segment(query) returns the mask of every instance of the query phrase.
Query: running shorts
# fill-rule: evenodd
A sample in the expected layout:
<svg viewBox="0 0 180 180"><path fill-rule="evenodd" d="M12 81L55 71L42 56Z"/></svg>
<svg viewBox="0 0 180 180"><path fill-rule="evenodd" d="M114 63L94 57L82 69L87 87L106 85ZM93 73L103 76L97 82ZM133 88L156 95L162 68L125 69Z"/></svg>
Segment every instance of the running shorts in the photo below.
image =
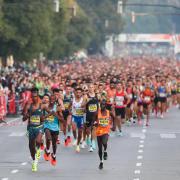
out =
<svg viewBox="0 0 180 180"><path fill-rule="evenodd" d="M83 128L84 122L84 116L79 116L81 117L77 116L72 116L72 122L74 122L77 126L77 128Z"/></svg>
<svg viewBox="0 0 180 180"><path fill-rule="evenodd" d="M36 127L32 126L28 126L27 128L29 136L29 140L30 138L31 140L36 138L40 132L42 135L44 133L44 129L43 125L41 125Z"/></svg>
<svg viewBox="0 0 180 180"><path fill-rule="evenodd" d="M115 115L117 116L121 116L122 119L125 119L125 108L124 107L122 108L115 108Z"/></svg>

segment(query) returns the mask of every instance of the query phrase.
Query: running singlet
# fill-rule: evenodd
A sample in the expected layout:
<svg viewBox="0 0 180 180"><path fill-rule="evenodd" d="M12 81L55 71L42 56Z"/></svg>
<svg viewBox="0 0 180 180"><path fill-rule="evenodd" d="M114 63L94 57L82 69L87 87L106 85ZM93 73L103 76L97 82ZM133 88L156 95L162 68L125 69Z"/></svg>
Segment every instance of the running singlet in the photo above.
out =
<svg viewBox="0 0 180 180"><path fill-rule="evenodd" d="M125 107L125 94L122 90L122 92L116 92L115 101L115 108L121 108Z"/></svg>
<svg viewBox="0 0 180 180"><path fill-rule="evenodd" d="M132 88L127 88L126 91L129 99L132 100L133 96L133 92Z"/></svg>
<svg viewBox="0 0 180 180"><path fill-rule="evenodd" d="M48 116L50 117L47 117L44 123L44 129L46 129L46 128L51 130L54 131L59 131L59 121L57 117L52 115ZM52 113L52 111L56 112L57 110L57 106L55 103L53 107L51 110Z"/></svg>
<svg viewBox="0 0 180 180"><path fill-rule="evenodd" d="M107 104L113 104L114 100L114 98L116 91L115 89L111 90L113 89L109 89L108 91L107 89L107 102L108 100Z"/></svg>
<svg viewBox="0 0 180 180"><path fill-rule="evenodd" d="M101 136L105 134L108 134L110 131L110 113L107 109L106 111L106 115L104 115L106 116L102 115L101 110L98 110L98 119L97 124L98 122L98 127L96 129L96 134L97 136Z"/></svg>
<svg viewBox="0 0 180 180"><path fill-rule="evenodd" d="M87 115L91 115L95 114L98 110L98 99L95 95L95 97L90 97L88 94L88 99L89 99L86 105L86 111Z"/></svg>
<svg viewBox="0 0 180 180"><path fill-rule="evenodd" d="M70 94L69 96L65 95L64 98L63 102L65 110L66 111L68 111L70 105L72 101L72 95Z"/></svg>
<svg viewBox="0 0 180 180"><path fill-rule="evenodd" d="M158 93L159 97L167 97L166 88L164 86L160 86L158 89Z"/></svg>
<svg viewBox="0 0 180 180"><path fill-rule="evenodd" d="M143 93L143 99L144 103L148 103L147 104L151 103L151 101L152 93L150 88L146 88Z"/></svg>
<svg viewBox="0 0 180 180"><path fill-rule="evenodd" d="M37 126L41 125L41 119L42 111L40 107L33 112L32 111L32 105L31 105L29 110L30 114L29 125L32 126Z"/></svg>
<svg viewBox="0 0 180 180"><path fill-rule="evenodd" d="M84 115L84 108L82 108L83 98L81 98L79 102L76 102L75 98L74 97L72 104L72 115L78 117L83 117Z"/></svg>

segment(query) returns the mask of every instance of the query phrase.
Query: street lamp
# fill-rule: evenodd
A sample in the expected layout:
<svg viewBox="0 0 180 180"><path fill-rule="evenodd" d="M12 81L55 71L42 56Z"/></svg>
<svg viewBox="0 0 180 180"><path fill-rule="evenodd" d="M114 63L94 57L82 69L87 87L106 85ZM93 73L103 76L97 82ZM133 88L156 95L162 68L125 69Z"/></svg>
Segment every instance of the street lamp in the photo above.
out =
<svg viewBox="0 0 180 180"><path fill-rule="evenodd" d="M60 4L59 0L53 0L53 8L54 12L58 13L60 8Z"/></svg>
<svg viewBox="0 0 180 180"><path fill-rule="evenodd" d="M136 15L134 11L132 11L131 14L131 20L133 24L135 23L136 19Z"/></svg>
<svg viewBox="0 0 180 180"><path fill-rule="evenodd" d="M119 0L117 4L117 13L119 14L123 14L123 2L120 0Z"/></svg>

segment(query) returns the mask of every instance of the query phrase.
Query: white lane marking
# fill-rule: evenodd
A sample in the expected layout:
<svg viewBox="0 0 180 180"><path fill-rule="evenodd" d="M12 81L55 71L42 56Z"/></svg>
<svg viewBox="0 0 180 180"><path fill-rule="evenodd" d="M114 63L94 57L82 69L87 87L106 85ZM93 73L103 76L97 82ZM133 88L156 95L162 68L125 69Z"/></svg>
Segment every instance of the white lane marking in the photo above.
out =
<svg viewBox="0 0 180 180"><path fill-rule="evenodd" d="M144 142L144 140L140 140L140 143L143 144Z"/></svg>
<svg viewBox="0 0 180 180"><path fill-rule="evenodd" d="M1 178L1 180L8 180L8 178Z"/></svg>
<svg viewBox="0 0 180 180"><path fill-rule="evenodd" d="M14 169L16 170L12 170L11 173L14 174L18 172L20 170Z"/></svg>
<svg viewBox="0 0 180 180"><path fill-rule="evenodd" d="M145 129L143 129L142 132L145 133L148 131Z"/></svg>
<svg viewBox="0 0 180 180"><path fill-rule="evenodd" d="M131 133L130 136L132 138L141 138L146 136L142 133Z"/></svg>
<svg viewBox="0 0 180 180"><path fill-rule="evenodd" d="M176 135L174 134L160 134L160 137L163 139L171 139L176 138Z"/></svg>
<svg viewBox="0 0 180 180"><path fill-rule="evenodd" d="M1 127L5 125L7 126L8 125L14 122L19 121L22 119L20 118L16 118L7 122L6 121L5 119L5 124L0 124L0 128Z"/></svg>
<svg viewBox="0 0 180 180"><path fill-rule="evenodd" d="M138 160L143 159L143 156L137 156L137 158Z"/></svg>
<svg viewBox="0 0 180 180"><path fill-rule="evenodd" d="M138 146L140 147L138 148L144 148L144 145L142 144Z"/></svg>
<svg viewBox="0 0 180 180"><path fill-rule="evenodd" d="M27 162L23 162L23 163L20 164L24 166L27 165Z"/></svg>
<svg viewBox="0 0 180 180"><path fill-rule="evenodd" d="M136 174L140 174L142 172L139 170L135 170L134 173Z"/></svg>
<svg viewBox="0 0 180 180"><path fill-rule="evenodd" d="M19 120L21 120L21 118L15 118L15 119L8 121L7 124L9 124L13 122L15 122Z"/></svg>
<svg viewBox="0 0 180 180"><path fill-rule="evenodd" d="M141 180L139 178L135 178L132 180Z"/></svg>
<svg viewBox="0 0 180 180"><path fill-rule="evenodd" d="M144 136L140 137L140 139L145 139L146 138L145 134Z"/></svg>
<svg viewBox="0 0 180 180"><path fill-rule="evenodd" d="M139 152L137 153L143 153L143 150L141 149L137 151Z"/></svg>
<svg viewBox="0 0 180 180"><path fill-rule="evenodd" d="M11 132L13 133L9 134L9 137L21 137L25 135L27 133L23 132Z"/></svg>
<svg viewBox="0 0 180 180"><path fill-rule="evenodd" d="M136 163L137 168L138 167L141 167L142 165L142 163Z"/></svg>

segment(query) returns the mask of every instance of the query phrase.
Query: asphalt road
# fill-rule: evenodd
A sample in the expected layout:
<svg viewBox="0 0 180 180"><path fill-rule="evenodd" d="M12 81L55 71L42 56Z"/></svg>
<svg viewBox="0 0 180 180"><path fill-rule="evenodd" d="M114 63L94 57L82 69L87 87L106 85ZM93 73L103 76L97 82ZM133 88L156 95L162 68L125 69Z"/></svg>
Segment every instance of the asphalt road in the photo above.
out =
<svg viewBox="0 0 180 180"><path fill-rule="evenodd" d="M135 124L129 127L125 126L123 127L124 135L123 137L115 137L117 136L110 137L108 151L109 158L104 164L104 170L98 170L99 159L96 151L91 153L86 149L81 150L79 154L75 153L74 147L69 147L67 148L62 145L58 145L57 159L58 163L56 167L52 167L49 162L45 162L41 156L39 164L38 172L32 173L31 170L31 163L30 154L28 148L28 140L25 134L26 132L26 125L21 123L21 121L17 118L12 119L7 119L8 124L6 126L0 123L0 180L52 180L100 180L98 179L107 180L179 180L180 178L180 109L172 108L168 114L167 113L164 119L157 119L152 116L149 128Z"/></svg>

